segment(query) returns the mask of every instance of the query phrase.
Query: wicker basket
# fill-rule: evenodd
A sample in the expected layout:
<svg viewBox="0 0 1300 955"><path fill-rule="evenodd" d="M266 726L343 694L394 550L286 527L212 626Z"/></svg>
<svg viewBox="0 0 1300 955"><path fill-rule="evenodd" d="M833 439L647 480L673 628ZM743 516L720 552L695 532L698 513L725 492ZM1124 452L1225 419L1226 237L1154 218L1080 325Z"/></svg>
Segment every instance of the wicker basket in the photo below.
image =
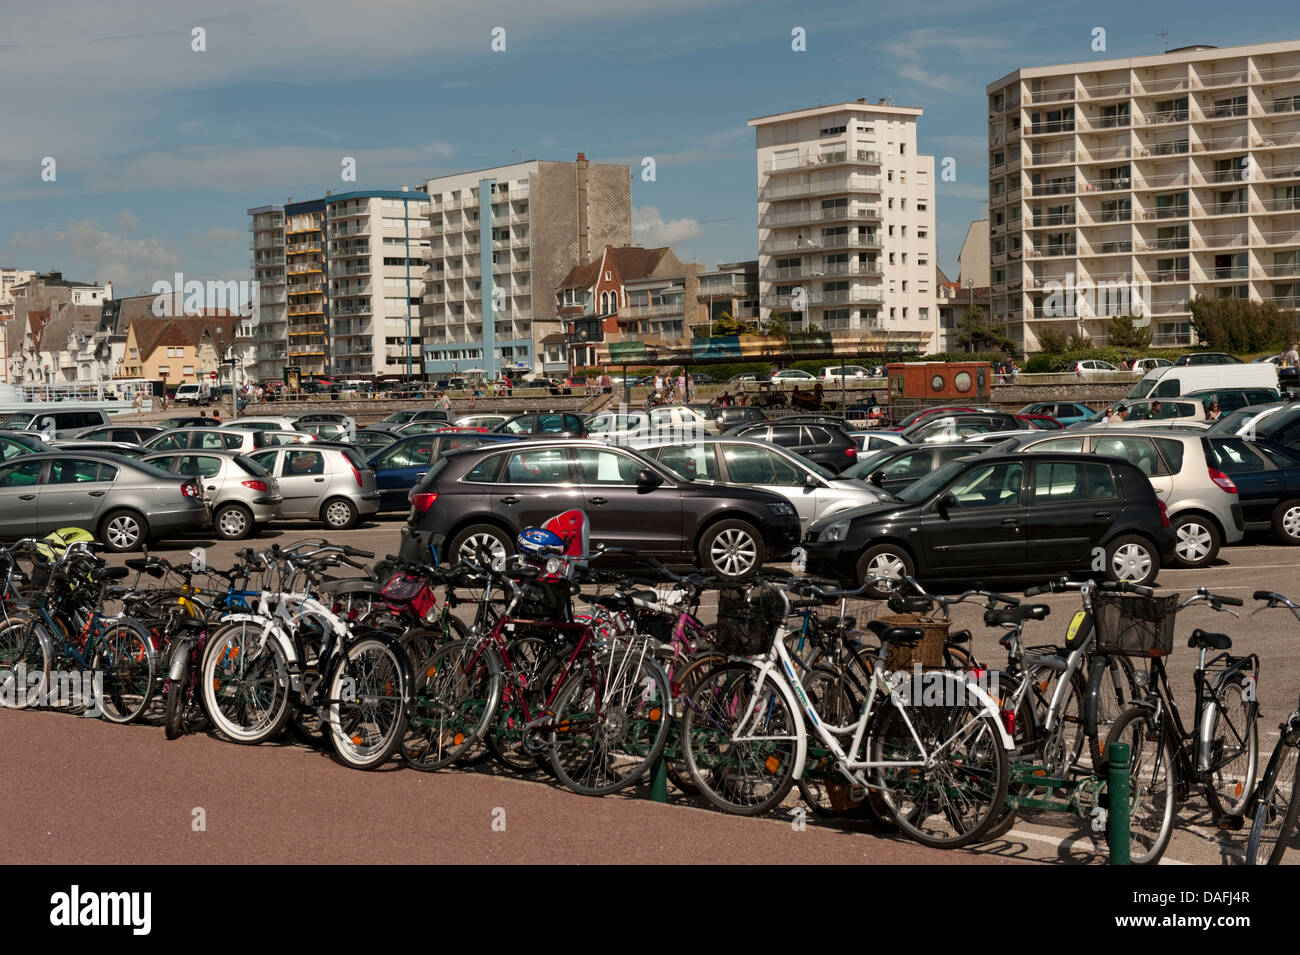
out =
<svg viewBox="0 0 1300 955"><path fill-rule="evenodd" d="M944 664L944 649L950 626L949 620L916 614L892 614L876 618L892 626L920 627L924 632L922 639L913 645L891 645L886 666L892 670L911 670L917 664L924 668L941 668Z"/></svg>
<svg viewBox="0 0 1300 955"><path fill-rule="evenodd" d="M752 656L766 653L771 647L782 621L785 602L779 593L759 587L729 587L719 589L718 620L715 636L715 646L720 652L730 655Z"/></svg>
<svg viewBox="0 0 1300 955"><path fill-rule="evenodd" d="M1164 598L1121 595L1105 592L1095 592L1090 599L1096 627L1095 646L1098 652L1115 655L1142 657L1161 657L1172 653L1174 624L1179 602L1179 594L1174 594Z"/></svg>

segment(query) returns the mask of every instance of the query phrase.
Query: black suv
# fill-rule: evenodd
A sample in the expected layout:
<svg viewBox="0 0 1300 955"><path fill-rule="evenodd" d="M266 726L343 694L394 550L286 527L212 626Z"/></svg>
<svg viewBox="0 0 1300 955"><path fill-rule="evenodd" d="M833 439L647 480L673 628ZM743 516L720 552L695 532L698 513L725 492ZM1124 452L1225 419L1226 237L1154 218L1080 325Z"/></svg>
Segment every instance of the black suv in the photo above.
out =
<svg viewBox="0 0 1300 955"><path fill-rule="evenodd" d="M731 436L770 442L785 448L837 474L856 463L858 450L856 442L846 431L832 423L787 423L779 419L736 427L726 431Z"/></svg>
<svg viewBox="0 0 1300 955"><path fill-rule="evenodd" d="M631 548L667 561L692 563L723 577L745 577L770 559L782 559L799 541L800 526L796 511L785 497L763 490L689 479L633 451L586 440L534 440L523 444L482 446L446 451L410 492L411 510L402 535L402 558L427 561L431 548L443 562L477 554L481 545L495 554L513 554L518 533L569 509L584 509L589 519L591 544Z"/></svg>
<svg viewBox="0 0 1300 955"><path fill-rule="evenodd" d="M1045 578L1061 574L1091 574L1099 564L1108 578L1150 585L1175 543L1169 520L1148 479L1135 465L1117 458L1041 452L980 455L956 460L934 471L884 502L840 512L812 523L804 539L808 571L858 586L868 577L914 576L923 583L966 583L1003 578Z"/></svg>
<svg viewBox="0 0 1300 955"><path fill-rule="evenodd" d="M1181 355L1173 362L1174 366L1192 366L1237 364L1242 363L1240 359L1226 353L1210 352L1194 352Z"/></svg>

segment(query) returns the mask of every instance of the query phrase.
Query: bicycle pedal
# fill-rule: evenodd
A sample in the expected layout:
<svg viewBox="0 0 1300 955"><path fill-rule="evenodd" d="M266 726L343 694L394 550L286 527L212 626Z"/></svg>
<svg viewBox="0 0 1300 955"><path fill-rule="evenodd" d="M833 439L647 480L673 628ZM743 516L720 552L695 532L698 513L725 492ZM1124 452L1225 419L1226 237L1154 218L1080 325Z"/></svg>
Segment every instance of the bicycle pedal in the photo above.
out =
<svg viewBox="0 0 1300 955"><path fill-rule="evenodd" d="M868 794L866 786L861 784L852 784L849 789L849 800L853 802L860 802L866 799Z"/></svg>

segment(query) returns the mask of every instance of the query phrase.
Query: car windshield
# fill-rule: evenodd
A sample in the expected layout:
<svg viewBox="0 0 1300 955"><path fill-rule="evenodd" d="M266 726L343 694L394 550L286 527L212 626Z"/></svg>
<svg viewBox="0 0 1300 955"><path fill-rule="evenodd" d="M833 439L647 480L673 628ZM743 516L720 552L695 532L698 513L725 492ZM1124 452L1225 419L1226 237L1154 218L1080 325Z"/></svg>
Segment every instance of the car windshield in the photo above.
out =
<svg viewBox="0 0 1300 955"><path fill-rule="evenodd" d="M5 418L0 424L0 429L7 430L26 430L32 418L31 413L15 413Z"/></svg>
<svg viewBox="0 0 1300 955"><path fill-rule="evenodd" d="M1259 412L1242 409L1223 416L1207 430L1206 434L1235 434L1245 425L1247 421L1256 416Z"/></svg>
<svg viewBox="0 0 1300 955"><path fill-rule="evenodd" d="M1151 392L1160 379L1155 378L1145 379L1137 382L1127 397L1132 398L1143 398Z"/></svg>
<svg viewBox="0 0 1300 955"><path fill-rule="evenodd" d="M400 411L390 414L387 418L383 419L385 423L403 423L412 420L417 412L411 411Z"/></svg>
<svg viewBox="0 0 1300 955"><path fill-rule="evenodd" d="M958 460L944 465L900 491L895 495L899 500L910 503L916 503L926 500L952 480L955 476L963 471L968 465L962 461Z"/></svg>
<svg viewBox="0 0 1300 955"><path fill-rule="evenodd" d="M871 474L896 454L895 448L878 451L862 459L841 473L839 478L849 478L863 480L869 480Z"/></svg>

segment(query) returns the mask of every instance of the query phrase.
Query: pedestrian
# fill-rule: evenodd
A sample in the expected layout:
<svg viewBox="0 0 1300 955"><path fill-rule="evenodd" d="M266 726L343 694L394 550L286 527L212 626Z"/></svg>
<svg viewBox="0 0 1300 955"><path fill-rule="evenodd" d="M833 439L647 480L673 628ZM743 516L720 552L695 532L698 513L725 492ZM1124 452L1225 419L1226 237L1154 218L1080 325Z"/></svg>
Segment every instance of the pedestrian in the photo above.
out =
<svg viewBox="0 0 1300 955"><path fill-rule="evenodd" d="M1012 383L1018 383L1018 377L1020 373L1020 369L1017 363L1013 359L1012 364Z"/></svg>
<svg viewBox="0 0 1300 955"><path fill-rule="evenodd" d="M659 396L662 396L665 386L665 379L661 372L657 371L654 377L653 384L654 393Z"/></svg>
<svg viewBox="0 0 1300 955"><path fill-rule="evenodd" d="M206 419L200 423L206 424L206 420L207 416L205 410L201 410L200 415L200 419Z"/></svg>
<svg viewBox="0 0 1300 955"><path fill-rule="evenodd" d="M1297 350L1297 344L1293 343L1288 352L1286 358L1286 364L1290 367L1295 367L1300 368L1300 351Z"/></svg>
<svg viewBox="0 0 1300 955"><path fill-rule="evenodd" d="M1103 420L1108 424L1111 422L1114 416L1115 412L1114 408L1109 406L1103 411L1104 416Z"/></svg>
<svg viewBox="0 0 1300 955"><path fill-rule="evenodd" d="M214 410L213 415L213 420L216 425L221 425L222 423L219 410Z"/></svg>
<svg viewBox="0 0 1300 955"><path fill-rule="evenodd" d="M1219 420L1221 416L1221 412L1218 400L1217 399L1212 401L1206 412L1206 420L1213 421Z"/></svg>
<svg viewBox="0 0 1300 955"><path fill-rule="evenodd" d="M1120 405L1115 412L1115 420L1120 421L1127 421L1129 416L1129 411L1126 406Z"/></svg>
<svg viewBox="0 0 1300 955"><path fill-rule="evenodd" d="M142 420L142 405L143 401L141 392L136 392L132 400L132 405L137 414L137 419Z"/></svg>
<svg viewBox="0 0 1300 955"><path fill-rule="evenodd" d="M690 401L694 399L694 388L695 380L694 376L688 373L686 376L686 380L687 400Z"/></svg>
<svg viewBox="0 0 1300 955"><path fill-rule="evenodd" d="M677 391L681 401L684 402L688 400L687 375L685 368L680 371L677 381Z"/></svg>
<svg viewBox="0 0 1300 955"><path fill-rule="evenodd" d="M451 411L451 401L448 395L444 392L439 392L438 407L442 410L447 411Z"/></svg>
<svg viewBox="0 0 1300 955"><path fill-rule="evenodd" d="M507 397L512 397L514 384L512 379L507 373L504 378L504 384L506 391Z"/></svg>

